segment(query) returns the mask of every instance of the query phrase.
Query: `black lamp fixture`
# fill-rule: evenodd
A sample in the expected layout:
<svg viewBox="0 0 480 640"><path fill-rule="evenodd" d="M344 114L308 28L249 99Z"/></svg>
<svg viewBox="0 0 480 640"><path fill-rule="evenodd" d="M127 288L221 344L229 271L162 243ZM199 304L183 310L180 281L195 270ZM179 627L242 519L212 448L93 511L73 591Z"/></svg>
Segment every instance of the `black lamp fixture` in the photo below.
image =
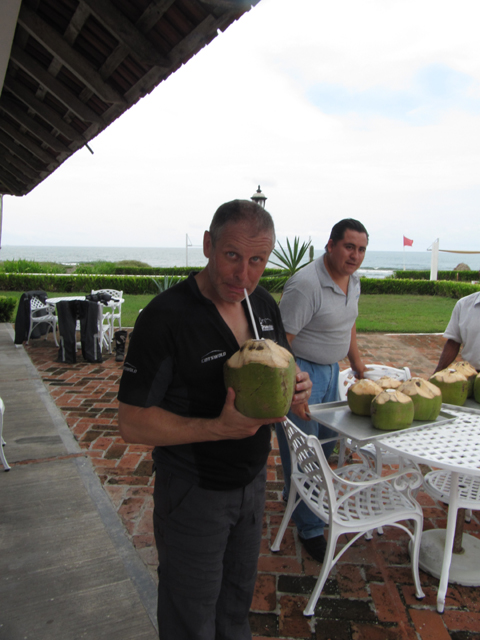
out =
<svg viewBox="0 0 480 640"><path fill-rule="evenodd" d="M262 207L263 208L265 208L265 203L267 198L262 192L259 184L257 191L251 196L251 200Z"/></svg>

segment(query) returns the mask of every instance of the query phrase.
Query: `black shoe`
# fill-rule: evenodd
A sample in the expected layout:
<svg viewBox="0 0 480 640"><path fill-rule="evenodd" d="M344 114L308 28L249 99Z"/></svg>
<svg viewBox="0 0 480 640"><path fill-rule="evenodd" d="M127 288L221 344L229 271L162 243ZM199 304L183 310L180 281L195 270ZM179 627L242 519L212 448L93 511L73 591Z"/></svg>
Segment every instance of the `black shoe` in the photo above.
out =
<svg viewBox="0 0 480 640"><path fill-rule="evenodd" d="M327 543L325 537L321 535L311 538L306 539L299 535L299 540L311 557L320 563L323 563L324 558L326 550Z"/></svg>

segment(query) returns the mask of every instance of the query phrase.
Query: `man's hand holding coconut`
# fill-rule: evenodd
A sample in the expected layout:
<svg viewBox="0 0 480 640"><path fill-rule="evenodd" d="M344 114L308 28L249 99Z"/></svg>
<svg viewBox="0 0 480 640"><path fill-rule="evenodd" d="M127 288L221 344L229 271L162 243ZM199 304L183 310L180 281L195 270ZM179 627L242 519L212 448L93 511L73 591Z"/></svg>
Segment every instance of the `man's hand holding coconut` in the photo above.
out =
<svg viewBox="0 0 480 640"><path fill-rule="evenodd" d="M208 260L206 268L157 296L140 314L132 335L120 387L119 430L125 441L154 445L153 458L156 471L154 495L154 528L159 560L158 617L161 638L165 640L214 640L217 636L237 640L250 636L248 616L255 583L262 529L267 459L270 451L271 423L283 418L287 410L257 417L245 416L236 406L246 382L252 383L251 375L238 374L240 390L224 380L224 364L258 333L261 344L269 341L290 352L277 303L265 290L257 286L276 240L272 218L263 208L250 201L235 200L219 207L204 238L204 253ZM261 371L274 376L267 389L256 394L263 410L283 397L302 416L312 388L308 373L294 371L293 387L282 386L282 375L260 360L255 375L262 379ZM255 405L255 392L246 404ZM250 318L245 290L253 312Z"/></svg>

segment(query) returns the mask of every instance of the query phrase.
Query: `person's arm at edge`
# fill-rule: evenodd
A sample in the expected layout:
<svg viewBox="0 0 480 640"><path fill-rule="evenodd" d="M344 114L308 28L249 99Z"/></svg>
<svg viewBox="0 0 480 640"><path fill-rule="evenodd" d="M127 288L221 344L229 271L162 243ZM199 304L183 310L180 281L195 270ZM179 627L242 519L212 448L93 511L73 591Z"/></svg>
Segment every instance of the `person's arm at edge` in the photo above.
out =
<svg viewBox="0 0 480 640"><path fill-rule="evenodd" d="M434 372L435 373L446 368L454 361L458 354L460 349L461 344L452 339L447 339L441 354L436 368Z"/></svg>
<svg viewBox="0 0 480 640"><path fill-rule="evenodd" d="M351 333L350 347L347 355L350 362L351 367L355 374L358 379L362 379L366 370L366 366L363 364L358 347L356 332L356 324L354 324L352 328Z"/></svg>
<svg viewBox="0 0 480 640"><path fill-rule="evenodd" d="M146 408L119 402L118 425L120 434L125 442L155 446L168 446L198 442L232 439L240 439L253 436L263 424L275 422L282 422L284 417L273 417L269 419L255 419L246 417L236 410L234 405L235 393L230 387L220 416L212 419L183 417L155 406Z"/></svg>

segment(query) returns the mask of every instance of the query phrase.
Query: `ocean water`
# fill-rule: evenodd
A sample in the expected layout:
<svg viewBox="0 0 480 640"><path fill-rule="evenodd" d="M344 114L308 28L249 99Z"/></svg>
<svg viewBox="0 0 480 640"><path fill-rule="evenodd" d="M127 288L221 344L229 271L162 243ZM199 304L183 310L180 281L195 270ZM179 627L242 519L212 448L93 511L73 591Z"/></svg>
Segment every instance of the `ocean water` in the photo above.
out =
<svg viewBox="0 0 480 640"><path fill-rule="evenodd" d="M84 247L10 246L6 245L0 248L0 261L24 259L41 262L48 261L71 265L84 262L99 261L139 260L153 267L168 267L181 266L204 267L206 263L202 248L196 247L183 248L125 247ZM367 251L362 267L359 271L360 276L382 278L390 275L395 271L406 269L411 270L429 270L431 265L431 252L415 252L406 250L394 252L380 251ZM438 270L450 270L463 261L473 270L480 270L480 254L456 254L439 252ZM315 257L319 257L324 251L315 251Z"/></svg>

